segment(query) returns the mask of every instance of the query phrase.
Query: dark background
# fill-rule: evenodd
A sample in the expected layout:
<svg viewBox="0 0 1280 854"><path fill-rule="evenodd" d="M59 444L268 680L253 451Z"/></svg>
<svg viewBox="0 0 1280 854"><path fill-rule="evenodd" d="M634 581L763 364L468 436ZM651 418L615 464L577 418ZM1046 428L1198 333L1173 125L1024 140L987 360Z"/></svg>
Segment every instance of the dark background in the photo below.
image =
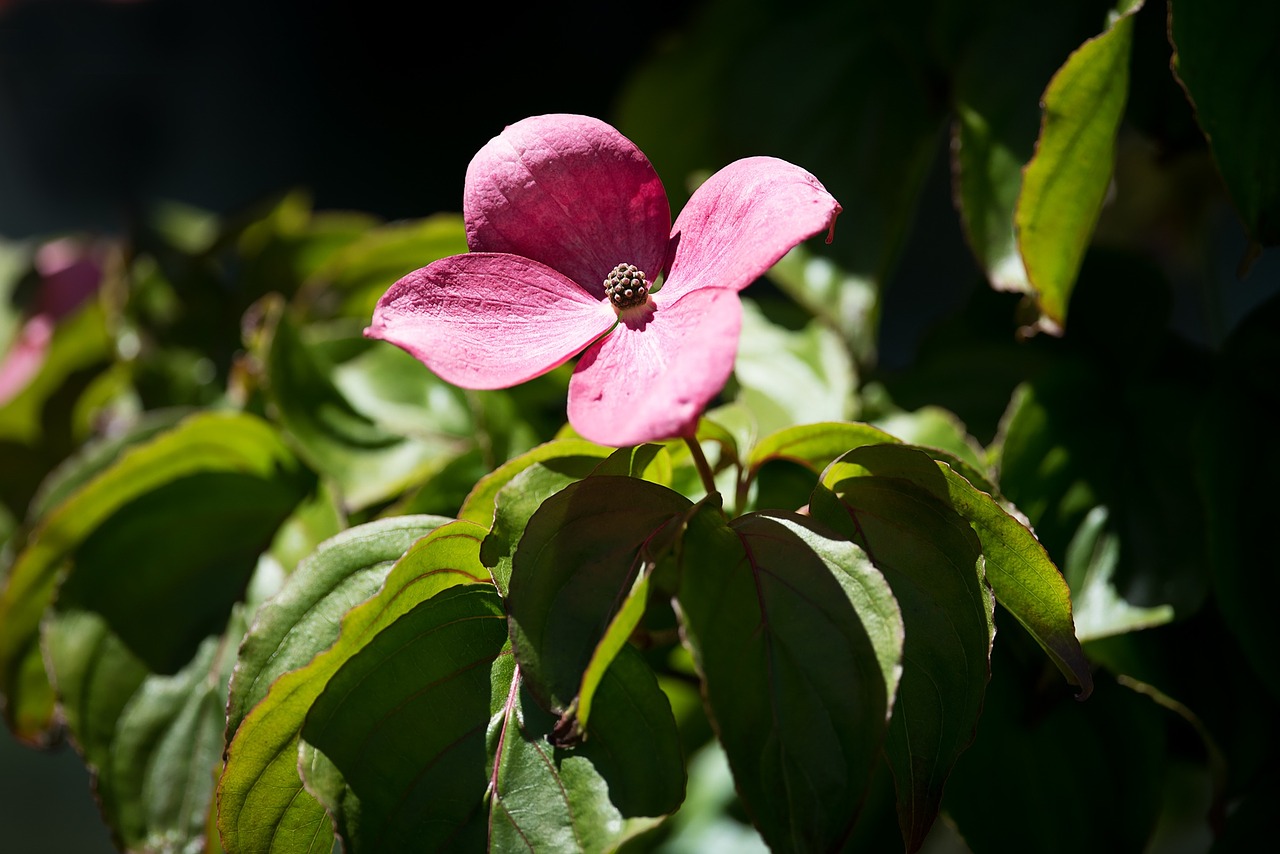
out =
<svg viewBox="0 0 1280 854"><path fill-rule="evenodd" d="M472 154L506 124L540 112L579 112L608 117L616 91L632 66L698 3L555 4L462 4L446 13L436 4L405 2L316 3L293 0L0 0L0 234L10 238L83 228L115 229L138 205L157 199L181 201L218 212L231 212L290 187L310 188L317 208L353 208L392 219L459 209L463 172Z"/></svg>

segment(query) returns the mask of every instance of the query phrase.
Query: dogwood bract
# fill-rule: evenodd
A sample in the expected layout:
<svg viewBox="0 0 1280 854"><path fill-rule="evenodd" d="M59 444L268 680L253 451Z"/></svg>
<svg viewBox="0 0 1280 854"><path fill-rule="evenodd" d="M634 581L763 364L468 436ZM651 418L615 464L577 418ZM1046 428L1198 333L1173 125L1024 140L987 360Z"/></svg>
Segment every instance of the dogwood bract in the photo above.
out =
<svg viewBox="0 0 1280 854"><path fill-rule="evenodd" d="M400 279L381 297L365 335L401 346L447 382L470 389L506 388L542 375L581 353L568 385L568 421L579 434L598 443L618 447L692 435L701 412L724 385L733 368L742 316L738 293L802 240L832 228L841 207L814 176L794 165L772 157L751 157L731 163L699 186L673 225L666 193L651 163L632 142L601 120L574 115L544 115L516 122L486 144L472 160L465 178L463 213L470 252L441 259Z"/></svg>

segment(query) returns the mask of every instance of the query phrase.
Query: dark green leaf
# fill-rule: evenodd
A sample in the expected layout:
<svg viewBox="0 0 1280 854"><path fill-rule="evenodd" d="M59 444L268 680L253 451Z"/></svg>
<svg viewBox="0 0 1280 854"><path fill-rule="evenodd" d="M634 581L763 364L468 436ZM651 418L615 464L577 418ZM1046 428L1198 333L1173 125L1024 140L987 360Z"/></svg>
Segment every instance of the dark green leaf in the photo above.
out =
<svg viewBox="0 0 1280 854"><path fill-rule="evenodd" d="M925 452L903 446L884 445L853 450L825 472L821 483L830 489L850 477L866 474L908 481L930 494L933 498L965 520L977 534L985 560L985 576L998 602L1027 629L1072 684L1079 687L1082 699L1091 691L1090 667L1075 636L1069 588L1035 535L992 497L955 473L948 465L932 460Z"/></svg>
<svg viewBox="0 0 1280 854"><path fill-rule="evenodd" d="M57 579L76 549L116 513L130 513L139 525L146 526L146 518L127 509L152 493L191 478L205 479L222 475L268 499L267 504L287 514L289 499L295 504L305 495L295 461L270 425L252 416L234 413L207 413L190 417L174 429L130 451L53 510L35 530L11 570L0 598L0 693L7 700L6 715L19 737L34 738L47 725L53 706L31 701L30 689L42 693L27 664L31 661L39 620L52 601ZM175 633L185 634L180 618L170 624ZM181 550L180 538L173 537L170 544ZM151 645L147 638L136 638L142 647ZM224 618L230 602L220 604ZM182 612L165 606L171 616ZM129 601L118 601L127 610Z"/></svg>
<svg viewBox="0 0 1280 854"><path fill-rule="evenodd" d="M945 783L956 760L972 741L982 706L994 631L992 595L984 579L980 542L963 518L942 499L908 480L885 476L863 477L842 460L856 457L856 451L831 467L810 503L815 518L832 526L863 548L887 580L901 608L905 631L902 675L885 749L894 775L899 822L907 851L918 850L936 819ZM927 466L935 465L927 456L916 454Z"/></svg>
<svg viewBox="0 0 1280 854"><path fill-rule="evenodd" d="M481 556L501 594L506 596L512 569L512 561L529 519L547 499L567 486L588 476L611 450L588 442L589 448L584 448L577 439L557 440L505 465L493 473L493 479L482 479L462 509L471 519L487 512L486 524L491 520L492 530L482 546Z"/></svg>
<svg viewBox="0 0 1280 854"><path fill-rule="evenodd" d="M1280 163L1275 154L1280 148L1280 70L1276 58L1280 49L1280 7L1273 3L1253 3L1243 0L1210 3L1203 0L1174 0L1170 4L1170 37L1175 49L1173 68L1194 106L1199 123L1209 143L1228 190L1253 241L1269 246L1280 243Z"/></svg>
<svg viewBox="0 0 1280 854"><path fill-rule="evenodd" d="M1065 327L1069 301L1086 249L1092 237L1114 167L1116 136L1128 94L1129 53L1133 35L1133 16L1143 0L1121 0L1121 11L1104 33L1082 44L1055 74L1043 96L1043 122L1034 156L1026 168L1014 218L1019 248L1031 286L1037 294L1043 323L1056 331Z"/></svg>
<svg viewBox="0 0 1280 854"><path fill-rule="evenodd" d="M530 518L514 555L507 601L513 647L527 687L548 710L563 714L575 702L585 672L615 613L640 577L649 573L675 537L682 517L692 505L686 498L666 488L633 477L594 476L569 485L546 500Z"/></svg>
<svg viewBox="0 0 1280 854"><path fill-rule="evenodd" d="M903 640L901 616L887 584L862 551L850 542L833 538L800 516L749 515L726 525L713 509L695 516L684 538L678 602L685 636L704 681L704 694L745 808L770 847L776 851L832 850L849 833L880 749L900 667Z"/></svg>

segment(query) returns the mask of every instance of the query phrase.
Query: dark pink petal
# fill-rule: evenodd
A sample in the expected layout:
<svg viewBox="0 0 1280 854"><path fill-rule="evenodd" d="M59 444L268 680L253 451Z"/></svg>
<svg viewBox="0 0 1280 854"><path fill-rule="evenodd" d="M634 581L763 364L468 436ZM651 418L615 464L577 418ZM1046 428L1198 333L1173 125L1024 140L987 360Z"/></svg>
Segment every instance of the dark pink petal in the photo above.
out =
<svg viewBox="0 0 1280 854"><path fill-rule="evenodd" d="M601 444L620 447L692 434L697 421L709 401L721 391L733 368L742 316L741 305L735 291L708 288L687 295L672 305L661 301L646 323L620 323L614 331L586 351L576 368L569 385L568 416L571 425L585 438Z"/></svg>
<svg viewBox="0 0 1280 854"><path fill-rule="evenodd" d="M473 253L444 258L397 281L380 299L365 337L384 339L409 352L444 380L462 387L476 389L505 388L527 381L564 363L611 327L617 319L614 311L551 268L519 256L489 253Z"/></svg>
<svg viewBox="0 0 1280 854"><path fill-rule="evenodd" d="M812 174L785 161L769 157L751 157L727 165L698 188L680 214L673 229L674 256L662 293L670 299L703 287L743 289L768 269L800 241L832 228L841 207Z"/></svg>
<svg viewBox="0 0 1280 854"><path fill-rule="evenodd" d="M607 124L591 117L568 115L544 115L516 122L486 144L473 159L467 171L462 207L471 251L512 253L537 260L564 274L598 297L603 297L603 279L619 263L635 264L654 280L663 267L671 222L669 206L664 189L653 167L636 146Z"/></svg>

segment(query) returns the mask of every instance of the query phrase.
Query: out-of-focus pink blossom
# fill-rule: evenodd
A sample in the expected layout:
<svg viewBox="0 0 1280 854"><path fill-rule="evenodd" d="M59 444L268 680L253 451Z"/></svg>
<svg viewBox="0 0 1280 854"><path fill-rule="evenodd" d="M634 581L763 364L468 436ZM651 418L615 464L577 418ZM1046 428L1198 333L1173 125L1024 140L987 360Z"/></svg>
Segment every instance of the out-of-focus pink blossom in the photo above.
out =
<svg viewBox="0 0 1280 854"><path fill-rule="evenodd" d="M101 284L106 251L100 245L72 238L63 238L43 244L35 253L33 266L41 281L34 302L33 313L22 325L0 363L0 405L4 405L24 389L38 373L46 358L57 322L77 309L96 292Z"/></svg>

